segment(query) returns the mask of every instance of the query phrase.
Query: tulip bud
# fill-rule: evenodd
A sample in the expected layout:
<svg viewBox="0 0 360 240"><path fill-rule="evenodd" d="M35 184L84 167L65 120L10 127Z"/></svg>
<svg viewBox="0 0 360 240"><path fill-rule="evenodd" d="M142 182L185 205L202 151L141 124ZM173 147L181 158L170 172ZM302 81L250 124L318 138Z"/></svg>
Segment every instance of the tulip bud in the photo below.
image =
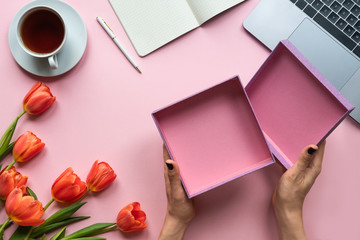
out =
<svg viewBox="0 0 360 240"><path fill-rule="evenodd" d="M11 167L9 170L5 171L6 168L1 171L0 174L0 199L5 200L9 194L15 187L20 188L25 194L26 189L25 185L27 181L28 177L27 176L23 176L20 172L17 171L15 167Z"/></svg>
<svg viewBox="0 0 360 240"><path fill-rule="evenodd" d="M59 202L66 203L70 203L74 202L79 199L86 193L87 189L85 182L81 181L81 179L74 173L72 168L67 168L55 181L52 186L51 191L52 196L54 200Z"/></svg>
<svg viewBox="0 0 360 240"><path fill-rule="evenodd" d="M41 83L42 82L37 82L27 94L24 99L23 102L23 108L28 114L33 115L37 115L42 113L48 109L53 103L56 99L52 94L50 90L46 85Z"/></svg>
<svg viewBox="0 0 360 240"><path fill-rule="evenodd" d="M41 138L40 140L36 135L29 131L27 131L17 139L13 148L13 155L14 159L18 162L25 162L31 159L36 155L43 150L45 144L41 142Z"/></svg>
<svg viewBox="0 0 360 240"><path fill-rule="evenodd" d="M41 202L35 199L31 196L23 196L22 190L18 188L14 188L9 194L5 203L5 209L8 216L16 223L21 226L37 226L43 223L45 220L40 218L44 214L44 209Z"/></svg>
<svg viewBox="0 0 360 240"><path fill-rule="evenodd" d="M146 219L146 214L140 209L140 205L138 202L134 202L130 204L129 204L119 211L117 218L117 225L119 229L123 232L130 232L140 230L145 228L148 226L144 223Z"/></svg>
<svg viewBox="0 0 360 240"><path fill-rule="evenodd" d="M102 162L98 163L98 159L97 161L95 161L87 177L86 181L88 189L95 192L100 191L104 189L110 185L115 179L116 175L113 170L108 163L104 162Z"/></svg>

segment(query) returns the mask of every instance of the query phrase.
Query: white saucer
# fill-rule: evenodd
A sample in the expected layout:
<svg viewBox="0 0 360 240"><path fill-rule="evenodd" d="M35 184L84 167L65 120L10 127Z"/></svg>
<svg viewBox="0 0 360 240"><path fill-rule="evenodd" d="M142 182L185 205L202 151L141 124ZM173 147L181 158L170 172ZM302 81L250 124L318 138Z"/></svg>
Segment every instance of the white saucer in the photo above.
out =
<svg viewBox="0 0 360 240"><path fill-rule="evenodd" d="M35 75L42 76L56 76L65 73L74 67L82 57L86 47L87 41L87 34L86 27L81 17L75 9L66 3L60 0L37 0L27 4L18 11L11 22L8 35L9 45L11 52L17 63L25 70ZM68 33L67 38L62 50L57 55L59 67L55 70L50 69L47 59L43 59L35 58L27 54L20 46L16 37L17 23L21 15L30 8L35 6L39 6L44 5L54 8L63 16Z"/></svg>

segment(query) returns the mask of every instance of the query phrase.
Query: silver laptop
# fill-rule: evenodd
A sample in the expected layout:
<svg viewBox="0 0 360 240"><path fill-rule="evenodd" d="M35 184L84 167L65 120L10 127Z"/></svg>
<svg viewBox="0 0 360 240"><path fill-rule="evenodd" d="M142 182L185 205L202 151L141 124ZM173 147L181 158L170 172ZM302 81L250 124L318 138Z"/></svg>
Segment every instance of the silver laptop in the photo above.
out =
<svg viewBox="0 0 360 240"><path fill-rule="evenodd" d="M273 50L280 40L289 39L306 58L355 106L356 107L350 115L353 119L360 123L360 0L262 0L250 14L244 22L244 27L259 40L270 49Z"/></svg>

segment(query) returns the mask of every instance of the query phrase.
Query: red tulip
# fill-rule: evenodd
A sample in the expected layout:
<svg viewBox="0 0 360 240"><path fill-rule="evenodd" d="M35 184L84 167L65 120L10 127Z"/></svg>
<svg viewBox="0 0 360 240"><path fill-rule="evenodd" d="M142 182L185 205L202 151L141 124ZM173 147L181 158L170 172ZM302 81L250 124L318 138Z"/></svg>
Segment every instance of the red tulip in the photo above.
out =
<svg viewBox="0 0 360 240"><path fill-rule="evenodd" d="M120 230L124 232L130 232L140 230L145 228L148 226L144 223L146 219L146 214L140 209L140 205L138 202L134 202L128 205L119 211L117 218L117 225Z"/></svg>
<svg viewBox="0 0 360 240"><path fill-rule="evenodd" d="M40 152L42 151L45 145L36 135L29 131L27 131L17 139L14 145L13 150L13 155L14 159L18 162L25 162L31 159Z"/></svg>
<svg viewBox="0 0 360 240"><path fill-rule="evenodd" d="M45 221L40 217L44 214L44 209L41 202L35 199L31 196L23 196L22 190L18 188L14 188L14 190L9 194L5 203L5 209L8 216L16 223L21 226L37 226L43 223Z"/></svg>
<svg viewBox="0 0 360 240"><path fill-rule="evenodd" d="M46 85L41 83L42 82L37 82L27 94L24 99L23 102L23 109L29 114L33 115L37 115L42 113L48 109L53 103L56 99L52 94L50 90Z"/></svg>
<svg viewBox="0 0 360 240"><path fill-rule="evenodd" d="M81 179L74 173L72 168L67 168L55 181L52 186L51 191L51 192L53 199L59 202L66 203L70 203L74 202L79 199L86 193L87 189L85 182L81 181Z"/></svg>
<svg viewBox="0 0 360 240"><path fill-rule="evenodd" d="M86 181L88 189L95 192L100 191L104 189L110 185L115 179L116 175L113 170L108 163L104 162L102 162L98 163L98 159L97 161L95 161L87 177Z"/></svg>
<svg viewBox="0 0 360 240"><path fill-rule="evenodd" d="M9 194L15 187L20 188L25 194L26 189L25 185L27 181L28 177L27 176L23 176L20 172L17 171L15 167L11 167L9 170L5 171L5 167L0 173L0 199L5 200Z"/></svg>

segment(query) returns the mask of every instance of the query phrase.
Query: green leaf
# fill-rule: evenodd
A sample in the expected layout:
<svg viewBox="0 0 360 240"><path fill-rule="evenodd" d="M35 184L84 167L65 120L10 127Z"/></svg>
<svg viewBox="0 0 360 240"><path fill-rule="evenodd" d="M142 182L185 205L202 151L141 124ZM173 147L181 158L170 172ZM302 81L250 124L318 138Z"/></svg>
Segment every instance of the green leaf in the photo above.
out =
<svg viewBox="0 0 360 240"><path fill-rule="evenodd" d="M12 143L8 145L4 152L1 153L0 158L0 162L11 152L14 146L15 142L12 142ZM1 170L1 166L0 168Z"/></svg>
<svg viewBox="0 0 360 240"><path fill-rule="evenodd" d="M58 240L64 237L65 235L66 227L65 227L61 229L58 233L53 236L50 240Z"/></svg>
<svg viewBox="0 0 360 240"><path fill-rule="evenodd" d="M90 216L82 216L78 217L74 217L66 219L62 221L45 226L42 226L42 225L34 229L30 236L30 237L35 238L40 236L45 233L48 233L55 230L56 229L66 226L72 223L80 221L86 219L90 218Z"/></svg>
<svg viewBox="0 0 360 240"><path fill-rule="evenodd" d="M91 225L69 235L61 239L64 240L75 239L77 238L88 237L104 233L114 230L116 227L113 226L117 224L115 223L97 223L92 225Z"/></svg>
<svg viewBox="0 0 360 240"><path fill-rule="evenodd" d="M6 147L10 144L5 144L6 142L6 140L13 129L15 119L9 126L2 136L0 140L0 148L1 150L5 148L6 145Z"/></svg>
<svg viewBox="0 0 360 240"><path fill-rule="evenodd" d="M39 240L47 240L46 234L43 234Z"/></svg>
<svg viewBox="0 0 360 240"><path fill-rule="evenodd" d="M29 195L33 197L34 197L35 200L39 200L38 199L36 195L32 189L28 187L26 187L26 189Z"/></svg>
<svg viewBox="0 0 360 240"><path fill-rule="evenodd" d="M0 140L0 155L4 155L3 154L6 150L8 147L14 132L18 121L19 119L23 114L23 113L16 117L16 118L10 125L3 135Z"/></svg>
<svg viewBox="0 0 360 240"><path fill-rule="evenodd" d="M7 155L4 155L5 153L8 149L10 144L9 144L13 135L15 128L11 129L11 130L4 140L4 141L0 148L0 155L5 157Z"/></svg>
<svg viewBox="0 0 360 240"><path fill-rule="evenodd" d="M9 240L24 240L28 234L32 227L27 227L19 226L12 235Z"/></svg>
<svg viewBox="0 0 360 240"><path fill-rule="evenodd" d="M53 223L59 222L64 220L70 217L71 216L80 208L85 204L88 202L81 202L83 203L73 204L58 211L45 220L46 221L37 228L39 228L47 226Z"/></svg>

